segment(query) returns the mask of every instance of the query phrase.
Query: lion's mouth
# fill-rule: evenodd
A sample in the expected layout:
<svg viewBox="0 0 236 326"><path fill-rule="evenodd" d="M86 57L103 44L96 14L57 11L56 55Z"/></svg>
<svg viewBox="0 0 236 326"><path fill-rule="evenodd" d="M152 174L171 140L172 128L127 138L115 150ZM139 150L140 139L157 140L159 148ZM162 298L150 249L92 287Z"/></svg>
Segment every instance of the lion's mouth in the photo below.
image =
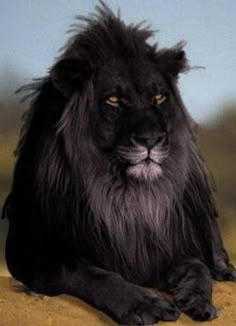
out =
<svg viewBox="0 0 236 326"><path fill-rule="evenodd" d="M168 148L164 147L156 146L150 150L149 150L143 146L139 146L132 148L127 148L123 147L119 147L118 153L123 160L125 160L128 165L126 171L127 175L139 179L149 179L149 180L158 178L163 173L162 168L162 164L165 159L168 155Z"/></svg>

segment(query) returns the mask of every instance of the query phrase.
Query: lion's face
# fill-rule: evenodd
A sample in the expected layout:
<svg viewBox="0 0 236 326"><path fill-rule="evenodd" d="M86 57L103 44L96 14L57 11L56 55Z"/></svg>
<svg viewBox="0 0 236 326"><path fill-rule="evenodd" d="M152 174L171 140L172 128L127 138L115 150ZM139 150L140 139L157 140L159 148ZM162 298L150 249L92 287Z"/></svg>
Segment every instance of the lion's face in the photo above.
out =
<svg viewBox="0 0 236 326"><path fill-rule="evenodd" d="M170 174L175 174L179 157L181 156L181 139L184 128L188 128L189 123L186 118L176 86L178 74L188 69L187 59L183 50L185 43L181 42L169 49L160 49L147 43L147 39L152 35L151 31L134 26L126 27L120 20L116 20L111 24L107 22L103 24L98 23L93 25L76 40L59 61L51 70L50 77L56 89L65 97L69 104L62 115L59 125L64 129L68 154L74 162L73 152L78 149L85 171L89 170L88 166L95 164L89 169L92 174L97 166L95 161L101 161L105 164L99 168L115 171L119 170L120 175L137 180L155 180L171 169ZM84 134L78 130L87 129L82 140L77 138L77 133ZM76 117L84 114L87 118L81 117ZM91 146L91 140L95 146ZM181 162L178 169L181 170Z"/></svg>
<svg viewBox="0 0 236 326"><path fill-rule="evenodd" d="M93 139L99 149L106 157L112 165L115 165L124 172L126 176L138 179L157 179L163 172L163 166L165 161L169 154L171 132L170 123L171 112L175 110L171 91L157 67L151 60L138 58L137 61L133 60L130 61L126 60L121 61L115 60L101 69L94 82L95 94L95 102L91 113L92 133Z"/></svg>

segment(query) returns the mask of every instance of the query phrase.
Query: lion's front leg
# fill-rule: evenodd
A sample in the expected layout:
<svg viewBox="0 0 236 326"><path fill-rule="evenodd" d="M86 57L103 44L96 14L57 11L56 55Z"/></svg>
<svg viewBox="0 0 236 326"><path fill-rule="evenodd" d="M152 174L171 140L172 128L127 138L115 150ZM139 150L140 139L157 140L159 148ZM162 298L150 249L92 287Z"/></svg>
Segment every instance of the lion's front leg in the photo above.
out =
<svg viewBox="0 0 236 326"><path fill-rule="evenodd" d="M195 320L200 321L212 320L218 316L217 312L215 308L212 304L212 280L211 275L209 270L200 260L196 259L191 259L181 260L181 258L178 262L170 272L168 280L168 284L170 293L174 295L175 302L181 311L185 313Z"/></svg>
<svg viewBox="0 0 236 326"><path fill-rule="evenodd" d="M70 267L64 265L56 270L50 269L48 265L45 271L39 268L34 274L34 280L30 286L30 289L37 293L41 293L50 295L61 294L68 294L79 298L108 314L112 318L119 323L130 325L147 325L156 323L160 320L173 321L179 317L180 311L174 303L157 294L151 292L140 286L128 282L118 274L94 266L82 264L76 264L76 266Z"/></svg>

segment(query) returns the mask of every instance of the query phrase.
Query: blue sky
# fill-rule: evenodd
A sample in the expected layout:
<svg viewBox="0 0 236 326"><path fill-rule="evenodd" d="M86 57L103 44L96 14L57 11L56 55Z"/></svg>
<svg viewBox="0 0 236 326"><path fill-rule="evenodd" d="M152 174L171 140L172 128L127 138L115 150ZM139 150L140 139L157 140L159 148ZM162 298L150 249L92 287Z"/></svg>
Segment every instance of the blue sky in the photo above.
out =
<svg viewBox="0 0 236 326"><path fill-rule="evenodd" d="M236 100L236 0L230 0L134 0L106 0L107 4L116 11L120 7L122 17L127 23L145 20L155 29L160 30L155 37L161 47L171 46L182 39L187 40L186 52L191 64L205 66L206 70L196 70L182 76L180 80L180 87L184 101L192 115L197 121L201 121L214 115L225 103ZM33 78L44 75L53 63L58 51L66 41L68 37L66 33L70 24L74 22L74 15L91 13L98 2L93 0L16 0L12 1L1 0L0 5L0 77L0 92L9 95L13 93L14 89L23 83L27 83ZM11 78L6 78L9 72L16 75L17 83L13 84Z"/></svg>

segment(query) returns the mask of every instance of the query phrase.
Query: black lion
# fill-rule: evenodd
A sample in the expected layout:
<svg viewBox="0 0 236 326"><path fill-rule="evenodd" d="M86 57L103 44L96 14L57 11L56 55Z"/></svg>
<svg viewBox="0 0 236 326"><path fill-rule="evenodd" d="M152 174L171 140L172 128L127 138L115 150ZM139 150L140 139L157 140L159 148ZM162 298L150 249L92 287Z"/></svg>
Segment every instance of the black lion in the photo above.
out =
<svg viewBox="0 0 236 326"><path fill-rule="evenodd" d="M177 320L181 310L197 321L210 320L218 315L212 303L212 279L236 281L236 271L229 261L228 255L223 247L216 220L217 215L212 196L213 191L208 172L196 145L195 124L183 104L177 86L178 74L189 69L182 42L169 49L161 49L147 42L154 32L140 25L126 25L102 2L93 16L79 18L85 22L84 27L71 38L60 57L45 78L25 88L34 92L30 110L26 115L17 151L18 155L11 192L5 204L4 214L9 220L9 230L6 246L6 259L11 274L35 292L53 295L64 293L78 297L105 312L119 323L144 325L163 320ZM145 289L141 286L156 287L173 295L173 301Z"/></svg>

